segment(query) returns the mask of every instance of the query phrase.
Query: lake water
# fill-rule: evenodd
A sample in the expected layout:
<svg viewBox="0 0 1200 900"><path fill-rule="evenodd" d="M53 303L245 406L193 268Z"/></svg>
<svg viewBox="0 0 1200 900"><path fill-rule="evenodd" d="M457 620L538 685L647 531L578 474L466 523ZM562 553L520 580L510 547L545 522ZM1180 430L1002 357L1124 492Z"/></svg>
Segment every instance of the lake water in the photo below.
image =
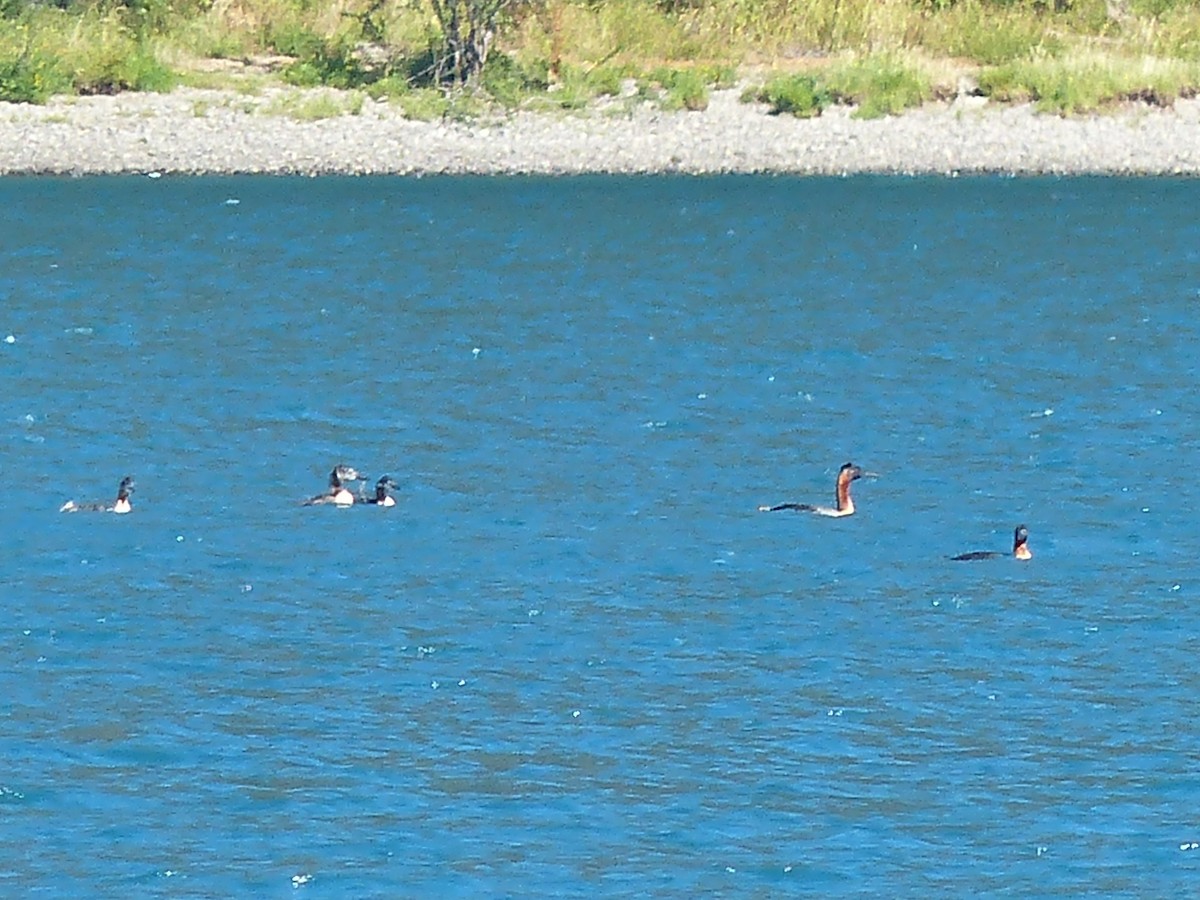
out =
<svg viewBox="0 0 1200 900"><path fill-rule="evenodd" d="M13 896L332 897L604 895L747 896L1192 895L1200 873L1199 534L1200 182L1172 180L739 179L11 179L0 182L3 529L0 700L0 893ZM399 483L395 509L302 507L339 461ZM850 459L880 476L855 483L858 514L841 520L755 510L761 502L831 502L836 469ZM59 514L63 500L110 500L122 475L137 477L132 515ZM949 562L958 551L1009 548L1015 524L1028 524L1033 561Z"/></svg>

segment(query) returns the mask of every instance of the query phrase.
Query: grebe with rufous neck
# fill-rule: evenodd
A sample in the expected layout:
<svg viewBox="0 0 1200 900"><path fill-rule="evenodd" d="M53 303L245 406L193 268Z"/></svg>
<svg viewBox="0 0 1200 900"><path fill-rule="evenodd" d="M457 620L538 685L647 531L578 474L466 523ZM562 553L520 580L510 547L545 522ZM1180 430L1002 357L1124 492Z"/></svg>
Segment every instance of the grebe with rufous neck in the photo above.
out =
<svg viewBox="0 0 1200 900"><path fill-rule="evenodd" d="M865 475L871 475L875 473L867 473L851 462L847 462L839 470L836 482L834 508L807 504L787 503L771 506L760 506L758 511L770 511L791 510L807 512L826 517L844 517L854 514L855 508L851 495L851 483Z"/></svg>
<svg viewBox="0 0 1200 900"><path fill-rule="evenodd" d="M1017 526L1014 530L1013 548L1011 554L997 551L974 551L953 556L950 560L957 561L970 561L1005 557L1009 556L1019 560L1028 560L1032 558L1032 554L1027 545L1028 539L1028 530L1024 524Z"/></svg>

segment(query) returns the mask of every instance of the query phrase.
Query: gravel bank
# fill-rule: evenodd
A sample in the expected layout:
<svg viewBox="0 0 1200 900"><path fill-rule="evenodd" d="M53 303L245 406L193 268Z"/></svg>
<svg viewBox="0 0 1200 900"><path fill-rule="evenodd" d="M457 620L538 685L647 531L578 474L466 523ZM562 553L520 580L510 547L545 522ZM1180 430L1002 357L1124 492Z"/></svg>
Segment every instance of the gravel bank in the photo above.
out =
<svg viewBox="0 0 1200 900"><path fill-rule="evenodd" d="M582 114L519 113L497 123L420 122L405 120L395 107L367 100L358 114L302 122L276 111L307 96L282 87L251 96L213 90L179 89L167 95L146 94L56 99L46 106L0 104L0 174L185 173L424 174L731 172L838 174L854 172L925 173L1200 174L1200 100L1181 101L1166 110L1134 105L1116 114L1065 119L1036 113L1028 106L996 107L970 95L884 120L858 121L839 108L811 121L767 114L763 107L740 102L738 91L715 92L706 112L664 112L645 105L629 110L617 103Z"/></svg>

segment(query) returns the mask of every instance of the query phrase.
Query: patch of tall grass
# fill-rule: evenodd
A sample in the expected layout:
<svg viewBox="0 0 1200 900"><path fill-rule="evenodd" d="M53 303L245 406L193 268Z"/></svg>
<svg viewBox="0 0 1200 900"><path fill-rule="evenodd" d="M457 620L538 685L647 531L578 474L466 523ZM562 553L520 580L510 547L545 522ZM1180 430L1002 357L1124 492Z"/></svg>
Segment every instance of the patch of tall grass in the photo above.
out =
<svg viewBox="0 0 1200 900"><path fill-rule="evenodd" d="M610 0L602 3L572 2L565 0L547 0L542 14L524 16L515 22L509 41L517 55L547 57L553 64L564 61L588 67L604 64L637 64L643 67L648 60L670 62L693 61L719 49L705 35L687 26L686 17L665 14L649 0Z"/></svg>
<svg viewBox="0 0 1200 900"><path fill-rule="evenodd" d="M543 92L548 86L548 66L544 63L530 67L522 66L516 58L503 53L494 53L481 76L481 87L497 102L507 108L517 107L532 94Z"/></svg>
<svg viewBox="0 0 1200 900"><path fill-rule="evenodd" d="M1189 4L1185 9L1170 9L1142 24L1140 36L1145 52L1160 57L1200 61L1200 7Z"/></svg>
<svg viewBox="0 0 1200 900"><path fill-rule="evenodd" d="M920 8L910 0L809 0L803 3L792 0L727 0L723 2L699 3L691 13L691 26L702 33L712 33L713 42L739 53L756 52L769 56L790 55L796 52L834 52L854 48L870 51L899 48L905 45L906 37L921 18Z"/></svg>
<svg viewBox="0 0 1200 900"><path fill-rule="evenodd" d="M933 84L921 70L893 54L887 53L872 55L832 66L825 76L829 91L843 101L857 105L855 116L861 118L876 118L900 113L906 109L920 105L933 97Z"/></svg>
<svg viewBox="0 0 1200 900"><path fill-rule="evenodd" d="M67 92L71 87L70 79L58 64L58 58L24 48L12 49L0 49L0 101L23 103L43 103L55 94Z"/></svg>
<svg viewBox="0 0 1200 900"><path fill-rule="evenodd" d="M816 74L799 73L790 75L776 76L757 89L749 89L743 93L743 102L755 101L769 104L772 114L790 114L799 118L811 118L819 116L834 100Z"/></svg>
<svg viewBox="0 0 1200 900"><path fill-rule="evenodd" d="M660 87L663 92L660 103L663 109L670 110L702 111L708 107L710 97L707 80L702 73L694 69L677 69L660 67L649 74L647 81Z"/></svg>
<svg viewBox="0 0 1200 900"><path fill-rule="evenodd" d="M344 115L361 115L365 100L364 94L357 91L342 93L300 91L282 93L261 109L264 114L286 117L299 122L307 122L338 117Z"/></svg>
<svg viewBox="0 0 1200 900"><path fill-rule="evenodd" d="M997 9L976 0L966 0L952 6L923 23L920 33L920 44L925 51L933 55L959 58L983 64L998 65L1039 53L1055 56L1063 51L1063 40L1047 26L1047 21L1019 8L1011 7Z"/></svg>
<svg viewBox="0 0 1200 900"><path fill-rule="evenodd" d="M1038 57L986 69L979 76L980 89L992 99L1005 102L1034 102L1041 111L1062 114L1073 114L1093 112L1129 100L1140 100L1158 105L1169 105L1181 96L1194 94L1200 81L1200 63L1182 60L1163 60L1152 58L1127 58L1090 51L1065 58Z"/></svg>
<svg viewBox="0 0 1200 900"><path fill-rule="evenodd" d="M816 71L772 78L756 91L749 92L747 99L753 99L769 104L773 113L786 113L803 118L818 116L826 108L835 103L854 104L856 108L854 115L860 118L875 118L899 113L908 108L920 105L933 96L934 85L923 70L892 54L879 54L840 62Z"/></svg>
<svg viewBox="0 0 1200 900"><path fill-rule="evenodd" d="M405 117L417 121L433 121L442 118L447 115L451 107L451 102L442 91L431 88L417 88L392 97L391 101L398 105Z"/></svg>
<svg viewBox="0 0 1200 900"><path fill-rule="evenodd" d="M315 35L296 34L290 48L297 59L283 70L283 78L287 83L303 87L325 86L343 89L359 88L379 78L383 73L377 68L369 65L356 53L354 45L344 38L323 40Z"/></svg>
<svg viewBox="0 0 1200 900"><path fill-rule="evenodd" d="M128 19L119 12L94 9L76 15L60 9L29 8L16 19L0 20L0 99L21 102L42 102L55 93L113 93L126 90L168 90L177 82L174 72L159 60L149 37L130 26Z"/></svg>

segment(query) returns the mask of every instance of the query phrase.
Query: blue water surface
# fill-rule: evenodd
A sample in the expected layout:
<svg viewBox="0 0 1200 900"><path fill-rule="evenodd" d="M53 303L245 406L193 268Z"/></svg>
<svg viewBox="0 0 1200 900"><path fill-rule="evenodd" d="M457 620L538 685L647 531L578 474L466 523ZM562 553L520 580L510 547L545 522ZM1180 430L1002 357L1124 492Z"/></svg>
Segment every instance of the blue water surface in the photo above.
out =
<svg viewBox="0 0 1200 900"><path fill-rule="evenodd" d="M0 711L0 894L11 896L323 897L744 896L1191 896L1200 877L1198 440L1200 436L1200 181L1091 179L799 179L735 177L520 179L93 178L0 180L0 464L8 485L0 513ZM395 509L302 507L339 461L399 483ZM834 473L849 459L880 476L855 483L858 514L843 520L756 511L759 503L832 501ZM63 500L110 500L122 475L137 477L132 515L59 514ZM949 562L961 550L1007 550L1016 524L1029 525L1033 561Z"/></svg>

